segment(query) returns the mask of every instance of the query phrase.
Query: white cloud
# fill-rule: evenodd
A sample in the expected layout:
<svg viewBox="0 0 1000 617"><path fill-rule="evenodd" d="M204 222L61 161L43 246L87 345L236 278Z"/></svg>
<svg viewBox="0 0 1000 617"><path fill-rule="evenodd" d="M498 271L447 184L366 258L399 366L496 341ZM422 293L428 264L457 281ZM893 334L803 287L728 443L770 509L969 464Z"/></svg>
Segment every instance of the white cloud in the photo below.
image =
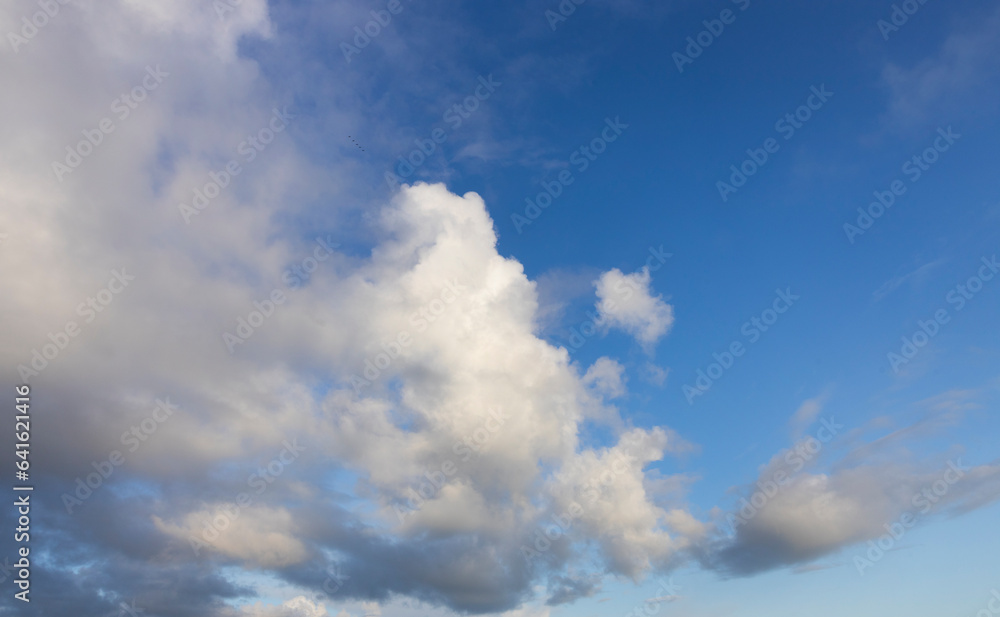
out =
<svg viewBox="0 0 1000 617"><path fill-rule="evenodd" d="M612 358L602 357L595 361L583 376L583 383L605 398L612 399L623 396L626 391L624 380L624 367Z"/></svg>
<svg viewBox="0 0 1000 617"><path fill-rule="evenodd" d="M1000 499L1000 466L993 464L965 467L959 457L947 460L942 457L913 461L908 450L924 424L941 426L932 417L869 442L861 442L857 431L844 436L844 444L852 446L846 451L837 451L837 442L823 443L810 437L779 453L760 469L757 481L740 492L747 498L726 515L721 527L736 536L713 547L707 562L731 574L746 575L777 567L809 563L845 547L886 535L888 527L907 514L919 525L937 514L961 514ZM818 411L813 405L807 405L807 417Z"/></svg>
<svg viewBox="0 0 1000 617"><path fill-rule="evenodd" d="M601 316L610 326L620 328L634 337L648 349L662 337L668 333L674 321L673 308L662 300L661 296L652 297L650 290L651 275L646 267L640 271L626 276L617 268L604 273L595 283L598 299L597 308Z"/></svg>
<svg viewBox="0 0 1000 617"><path fill-rule="evenodd" d="M598 451L587 451L575 456L559 471L551 488L558 513L570 512L573 502L582 507L578 530L579 537L593 539L611 572L637 578L653 567L666 567L689 542L680 534L673 538L667 530L670 514L651 502L642 469L649 463L660 460L668 446L668 434L660 429L650 430L634 429L622 435L616 446Z"/></svg>
<svg viewBox="0 0 1000 617"><path fill-rule="evenodd" d="M670 369L665 367L661 367L650 362L645 364L642 371L642 375L646 381L656 386L663 386L669 375Z"/></svg>
<svg viewBox="0 0 1000 617"><path fill-rule="evenodd" d="M598 578L610 572L639 578L654 568L670 568L705 535L706 525L680 504L660 505L660 488L686 484L686 477L655 475L648 466L692 447L665 427L610 432L610 448L591 447L579 437L591 417L612 418L615 429L626 424L604 400L625 394L623 366L603 357L581 375L566 351L538 337L539 291L517 260L498 254L496 230L481 196L423 183L405 188L390 203L364 204L364 227L351 226L361 207L314 208L314 203L350 203L352 163L333 159L314 164L302 143L311 134L346 134L367 111L339 109L321 122L302 117L249 162L236 148L290 100L263 77L262 66L236 52L248 38L265 39L275 32L264 0L247 0L221 19L209 4L192 0L152 3L122 1L73 2L18 54L0 54L0 72L13 96L0 98L0 114L11 119L0 148L0 229L6 235L0 257L7 292L0 297L0 362L11 368L25 363L72 319L81 332L31 380L41 407L60 411L38 434L53 503L110 452L123 449L121 434L147 418L157 397L170 397L180 408L126 456L109 484L70 515L52 513L60 547L40 569L65 585L68 600L106 615L106 592L144 591L148 614L229 615L223 603L246 592L218 573L225 569L262 570L312 593L321 587L333 560L344 566L346 595L357 601L406 596L461 612L503 612L524 603L539 575L517 551L542 521L577 501L584 509L567 552L552 551L544 565L551 573L582 567ZM673 308L650 291L650 273L609 271L596 281L600 314L650 349L672 327ZM170 76L60 183L50 166L111 112L112 102L142 81L147 66L159 64ZM248 476L270 463L290 439L299 439L307 450L223 530L206 558L191 551L189 540L222 514L221 497L248 491ZM834 504L838 524L849 525L858 500L842 477L815 474L771 515L795 534L804 533L814 503ZM290 288L283 274L313 253L316 235L355 233L359 249L330 255L305 283ZM246 165L241 175L186 226L177 209L234 157ZM232 355L221 338L277 288L286 298ZM136 280L89 322L77 309L107 283L111 269L127 269ZM308 595L275 607L261 604L241 609L252 617L321 617L327 612ZM403 522L395 514L447 461L455 468ZM21 13L5 4L2 23L19 24ZM814 548L832 545L846 536L834 528ZM508 615L547 615L547 607L509 611ZM989 492L968 494L968 505L989 500ZM597 587L567 585L567 597ZM8 371L2 387L9 393L16 375ZM349 78L335 71L330 79L338 87ZM81 560L101 562L103 568L80 568ZM394 39L385 35L378 43L391 51Z"/></svg>

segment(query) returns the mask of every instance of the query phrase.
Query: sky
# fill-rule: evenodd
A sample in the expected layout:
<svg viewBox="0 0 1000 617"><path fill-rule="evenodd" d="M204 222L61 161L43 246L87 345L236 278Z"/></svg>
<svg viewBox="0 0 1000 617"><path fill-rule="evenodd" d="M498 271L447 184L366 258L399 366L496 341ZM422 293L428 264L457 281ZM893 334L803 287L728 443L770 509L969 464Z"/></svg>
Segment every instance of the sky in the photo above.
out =
<svg viewBox="0 0 1000 617"><path fill-rule="evenodd" d="M8 505L0 509L0 615L199 617L604 617L843 616L985 617L1000 614L1000 485L999 176L1000 9L992 2L523 0L504 4L447 0L163 0L12 0L0 8L0 281L0 391L10 414L0 429Z"/></svg>

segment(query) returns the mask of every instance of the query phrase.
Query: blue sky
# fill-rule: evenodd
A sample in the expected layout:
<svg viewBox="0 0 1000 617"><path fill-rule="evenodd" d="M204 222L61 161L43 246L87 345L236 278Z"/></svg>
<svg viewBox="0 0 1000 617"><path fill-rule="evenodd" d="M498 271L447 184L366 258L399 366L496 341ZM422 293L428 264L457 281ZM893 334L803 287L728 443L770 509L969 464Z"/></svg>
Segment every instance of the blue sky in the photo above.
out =
<svg viewBox="0 0 1000 617"><path fill-rule="evenodd" d="M0 11L0 75L10 84L0 186L0 269L12 292L4 300L4 390L30 382L35 403L36 564L32 605L43 614L113 615L127 599L151 615L345 617L475 614L539 617L677 614L690 616L901 613L931 617L982 614L1000 583L998 419L1000 185L997 173L1000 13L995 4L722 1L538 0L501 4L425 0L298 2L174 0L155 7L71 0L32 34L23 25L39 8L21 0ZM90 497L73 491L164 396L178 406ZM79 145L121 93L146 88L132 113L83 153ZM581 503L587 505L538 557L524 558L536 534ZM112 300L91 324L76 307L105 285ZM44 347L72 319L83 332L48 357ZM450 479L421 502L413 492L441 469ZM137 280L116 292L107 273L124 266ZM1 614L33 614L9 592L0 603ZM886 528L917 512L903 536L886 540ZM154 89L141 78L160 64L168 74ZM323 588L332 567L348 577L334 592ZM939 501L924 513L914 499L928 489ZM765 503L743 520L740 508L755 495ZM237 517L227 514L242 492L253 495ZM785 473L773 496L757 490ZM484 446L465 460L462 441ZM259 494L247 475L269 478ZM890 546L873 560L870 541Z"/></svg>

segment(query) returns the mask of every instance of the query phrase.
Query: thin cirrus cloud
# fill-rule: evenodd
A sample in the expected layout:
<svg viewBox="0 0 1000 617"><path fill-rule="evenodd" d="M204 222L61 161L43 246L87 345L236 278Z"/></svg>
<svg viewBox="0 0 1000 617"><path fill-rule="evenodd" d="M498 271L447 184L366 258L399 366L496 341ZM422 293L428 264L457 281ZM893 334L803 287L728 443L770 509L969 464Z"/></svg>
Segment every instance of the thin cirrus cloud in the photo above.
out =
<svg viewBox="0 0 1000 617"><path fill-rule="evenodd" d="M988 100L996 95L1000 86L996 79L998 60L1000 25L1000 10L994 9L974 21L962 21L946 38L935 53L917 62L911 62L908 67L902 62L887 62L882 72L882 84L890 95L885 118L893 125L906 127L926 121L938 112L944 111L951 115L968 100Z"/></svg>

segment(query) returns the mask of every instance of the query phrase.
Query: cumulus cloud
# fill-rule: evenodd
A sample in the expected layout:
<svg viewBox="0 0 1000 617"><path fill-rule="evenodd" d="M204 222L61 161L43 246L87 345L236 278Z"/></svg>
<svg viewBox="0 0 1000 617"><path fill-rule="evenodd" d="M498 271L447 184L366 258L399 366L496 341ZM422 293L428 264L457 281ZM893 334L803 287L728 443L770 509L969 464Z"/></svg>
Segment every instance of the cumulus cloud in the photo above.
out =
<svg viewBox="0 0 1000 617"><path fill-rule="evenodd" d="M646 348L650 348L662 337L668 333L674 321L673 308L662 300L661 296L652 296L650 289L651 276L647 267L638 272L626 275L616 268L602 274L594 283L598 298L597 308L602 319L611 327L620 328L634 337Z"/></svg>
<svg viewBox="0 0 1000 617"><path fill-rule="evenodd" d="M416 184L377 198L351 178L357 164L343 158L314 164L311 154L332 134L345 135L371 113L338 98L354 78L337 68L313 99L338 104L322 121L294 108L293 86L269 83L282 78L282 47L260 63L244 53L280 34L264 0L246 1L220 17L210 2L73 2L18 54L0 54L0 70L13 96L0 98L0 114L11 119L0 148L0 227L5 234L0 261L8 291L0 297L3 366L25 367L39 413L35 418L38 517L48 544L32 571L35 606L45 614L105 617L130 597L147 613L186 617L322 617L328 610L315 599L335 581L337 601L366 602L365 614L377 615L379 603L398 596L461 612L547 616L549 608L526 609L539 581L550 581L548 602L557 604L592 594L608 574L640 579L654 570L668 570L704 548L710 528L681 498L690 476L671 473L663 457L695 449L668 427L632 428L607 401L628 395L626 373L619 361L602 357L583 372L564 349L539 338L539 288L517 259L498 253L496 231L485 202L477 193L453 194L444 185ZM899 502L884 496L893 474L837 471L807 475L763 518L788 529L788 537L741 530L738 544L719 547L717 564L744 571L821 553L875 529L851 516L867 499L891 516ZM609 271L596 280L598 308L606 322L651 348L672 327L673 309L650 289L650 273ZM539 560L526 561L521 546L575 505L581 508L570 529ZM968 472L977 481L948 498L954 512L991 501L994 470L980 466ZM52 169L107 115L116 127L69 172L58 178ZM112 109L156 67L169 75L124 117ZM234 160L242 169L187 221L180 212ZM288 106L291 123L262 148L246 145ZM297 597L280 605L264 601L262 579L294 587ZM123 458L97 488L82 490L81 480L116 454ZM39 354L71 321L80 331L51 358ZM812 514L832 527L817 540L802 537ZM598 442L581 436L594 417L611 420ZM105 295L114 271L135 277L120 292ZM0 377L0 389L9 393L20 376L10 370ZM20 24L18 8L3 6L2 24ZM177 406L168 416L157 415L157 399ZM766 547L779 546L782 557L760 558ZM292 462L285 455L291 442L302 444ZM651 380L662 382L666 371L650 367ZM385 36L386 53L405 55ZM210 545L195 552L192 537ZM96 296L112 300L93 309Z"/></svg>
<svg viewBox="0 0 1000 617"><path fill-rule="evenodd" d="M703 558L706 564L729 575L748 575L778 567L801 566L856 544L886 535L888 526L908 515L919 525L935 516L961 514L1000 499L1000 465L995 463L973 466L963 465L961 456L913 460L906 450L915 437L916 426L926 423L926 419L873 440L861 440L860 430L846 431L832 419L824 418L813 434L798 440L793 446L776 454L761 470L753 485L738 488L739 504L720 516L719 529L728 532L730 539L717 539ZM806 402L793 417L793 424L818 415L819 409L814 400Z"/></svg>
<svg viewBox="0 0 1000 617"><path fill-rule="evenodd" d="M609 399L617 398L625 394L624 373L625 367L611 358L603 357L596 360L583 377L583 383L599 394Z"/></svg>
<svg viewBox="0 0 1000 617"><path fill-rule="evenodd" d="M554 495L575 489L560 473L596 455L578 436L587 417L618 418L602 400L625 394L624 370L608 358L582 376L566 351L537 337L539 296L519 261L499 254L493 221L478 194L454 195L442 185L412 185L374 207L362 224L336 208L317 216L309 200L349 195L343 172L317 168L300 152L311 133L300 116L250 159L239 147L288 103L268 88L256 63L237 53L241 43L274 35L264 2L247 2L224 19L180 1L150 7L125 1L71 6L86 18L56 20L18 56L0 56L9 84L35 96L4 98L2 112L21 119L1 148L8 165L0 175L0 229L19 229L4 241L0 267L17 274L1 301L4 366L27 367L38 405L63 410L38 422L39 473L49 479L35 497L59 534L50 559L37 565L38 606L51 614L103 615L115 610L117 598L133 598L151 614L228 616L241 603L249 614L322 614L313 604L254 605L256 589L228 580L232 572L266 573L311 594L324 590L331 568L343 573L342 598L378 602L397 595L469 612L511 611L531 596L538 577L559 576L579 558L575 548L540 564L527 564L518 548L554 509ZM648 431L651 440L618 486L597 497L573 546L600 543L608 556L587 577L625 569L635 576L654 565L641 543L656 538L655 562L664 562L672 550L642 482L644 465L659 459L663 432ZM157 65L169 75L60 183L50 165L110 110L111 103ZM244 169L187 222L179 209L234 159ZM93 494L77 493L77 481L117 450L125 460ZM78 337L43 365L32 356L72 319L81 327ZM99 311L86 308L115 272L135 278ZM621 529L611 498L625 500L641 514ZM360 225L370 245L350 252L339 248ZM168 399L176 409L154 421L158 400ZM304 447L293 463L283 455L288 441ZM44 89L23 87L39 75L52 75ZM243 492L251 496L249 505L234 506ZM192 537L208 545L195 552Z"/></svg>

